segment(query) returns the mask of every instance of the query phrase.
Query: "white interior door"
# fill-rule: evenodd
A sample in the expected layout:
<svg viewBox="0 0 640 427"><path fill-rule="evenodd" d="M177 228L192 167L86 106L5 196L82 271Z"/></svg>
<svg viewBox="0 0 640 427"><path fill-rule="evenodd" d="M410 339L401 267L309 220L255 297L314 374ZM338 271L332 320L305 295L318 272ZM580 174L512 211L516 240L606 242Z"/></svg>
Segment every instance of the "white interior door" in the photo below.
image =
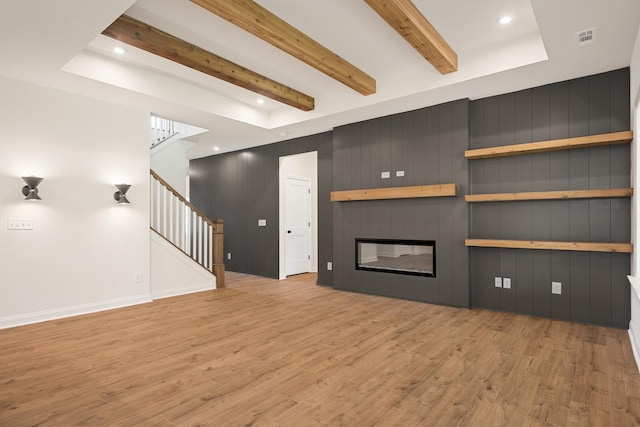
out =
<svg viewBox="0 0 640 427"><path fill-rule="evenodd" d="M285 266L286 276L291 275L310 272L310 210L311 200L309 179L301 178L287 177L285 184Z"/></svg>

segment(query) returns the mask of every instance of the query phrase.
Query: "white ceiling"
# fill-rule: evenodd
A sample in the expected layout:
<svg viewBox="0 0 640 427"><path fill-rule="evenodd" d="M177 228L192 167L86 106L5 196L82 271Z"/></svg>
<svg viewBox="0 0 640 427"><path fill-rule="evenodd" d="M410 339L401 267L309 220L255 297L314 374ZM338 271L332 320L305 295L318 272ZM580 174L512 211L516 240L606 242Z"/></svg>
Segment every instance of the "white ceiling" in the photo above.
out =
<svg viewBox="0 0 640 427"><path fill-rule="evenodd" d="M188 154L192 158L214 154L214 145L226 152L330 130L335 126L466 97L473 99L628 66L640 21L640 0L413 0L416 5L459 55L459 71L442 76L361 0L261 0L257 2L377 80L377 93L365 97L187 0L64 0L28 2L21 0L2 0L0 19L0 75L11 77L152 111L152 113L210 130L191 139L197 143ZM112 53L117 42L101 35L102 30L124 13L315 98L316 110L303 112L271 100L258 106L256 94L127 45L124 56ZM576 32L597 27L596 41L587 47L578 47ZM506 14L513 16L512 24L500 25L497 19Z"/></svg>

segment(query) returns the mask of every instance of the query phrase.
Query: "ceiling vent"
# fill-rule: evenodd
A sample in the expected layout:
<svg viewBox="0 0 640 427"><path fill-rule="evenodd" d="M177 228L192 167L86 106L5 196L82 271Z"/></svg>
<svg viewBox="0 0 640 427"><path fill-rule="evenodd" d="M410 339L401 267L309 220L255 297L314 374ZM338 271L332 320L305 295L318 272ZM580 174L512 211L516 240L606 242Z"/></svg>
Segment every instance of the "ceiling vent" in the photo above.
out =
<svg viewBox="0 0 640 427"><path fill-rule="evenodd" d="M578 39L578 43L580 47L582 47L595 43L596 35L596 28L591 28L593 29L584 30L576 33L576 35Z"/></svg>

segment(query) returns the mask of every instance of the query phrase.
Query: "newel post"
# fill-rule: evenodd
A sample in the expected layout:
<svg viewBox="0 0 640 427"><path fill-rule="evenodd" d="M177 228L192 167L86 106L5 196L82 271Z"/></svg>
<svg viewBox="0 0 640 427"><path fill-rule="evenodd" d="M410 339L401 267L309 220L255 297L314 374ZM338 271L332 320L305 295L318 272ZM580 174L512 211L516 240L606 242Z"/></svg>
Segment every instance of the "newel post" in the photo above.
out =
<svg viewBox="0 0 640 427"><path fill-rule="evenodd" d="M213 254L213 273L216 278L216 288L225 288L225 268L223 260L224 258L223 246L224 236L224 219L217 219L213 221L215 225L213 232L212 252Z"/></svg>

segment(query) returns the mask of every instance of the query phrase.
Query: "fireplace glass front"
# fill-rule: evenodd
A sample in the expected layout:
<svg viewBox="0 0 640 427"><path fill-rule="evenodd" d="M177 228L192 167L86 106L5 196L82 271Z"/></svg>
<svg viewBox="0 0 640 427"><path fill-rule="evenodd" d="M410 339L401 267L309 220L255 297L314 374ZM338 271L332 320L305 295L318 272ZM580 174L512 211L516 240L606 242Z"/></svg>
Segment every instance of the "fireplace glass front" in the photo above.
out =
<svg viewBox="0 0 640 427"><path fill-rule="evenodd" d="M429 240L404 240L382 239L372 239L356 238L356 270L378 271L402 274L436 277L435 246L435 241Z"/></svg>

